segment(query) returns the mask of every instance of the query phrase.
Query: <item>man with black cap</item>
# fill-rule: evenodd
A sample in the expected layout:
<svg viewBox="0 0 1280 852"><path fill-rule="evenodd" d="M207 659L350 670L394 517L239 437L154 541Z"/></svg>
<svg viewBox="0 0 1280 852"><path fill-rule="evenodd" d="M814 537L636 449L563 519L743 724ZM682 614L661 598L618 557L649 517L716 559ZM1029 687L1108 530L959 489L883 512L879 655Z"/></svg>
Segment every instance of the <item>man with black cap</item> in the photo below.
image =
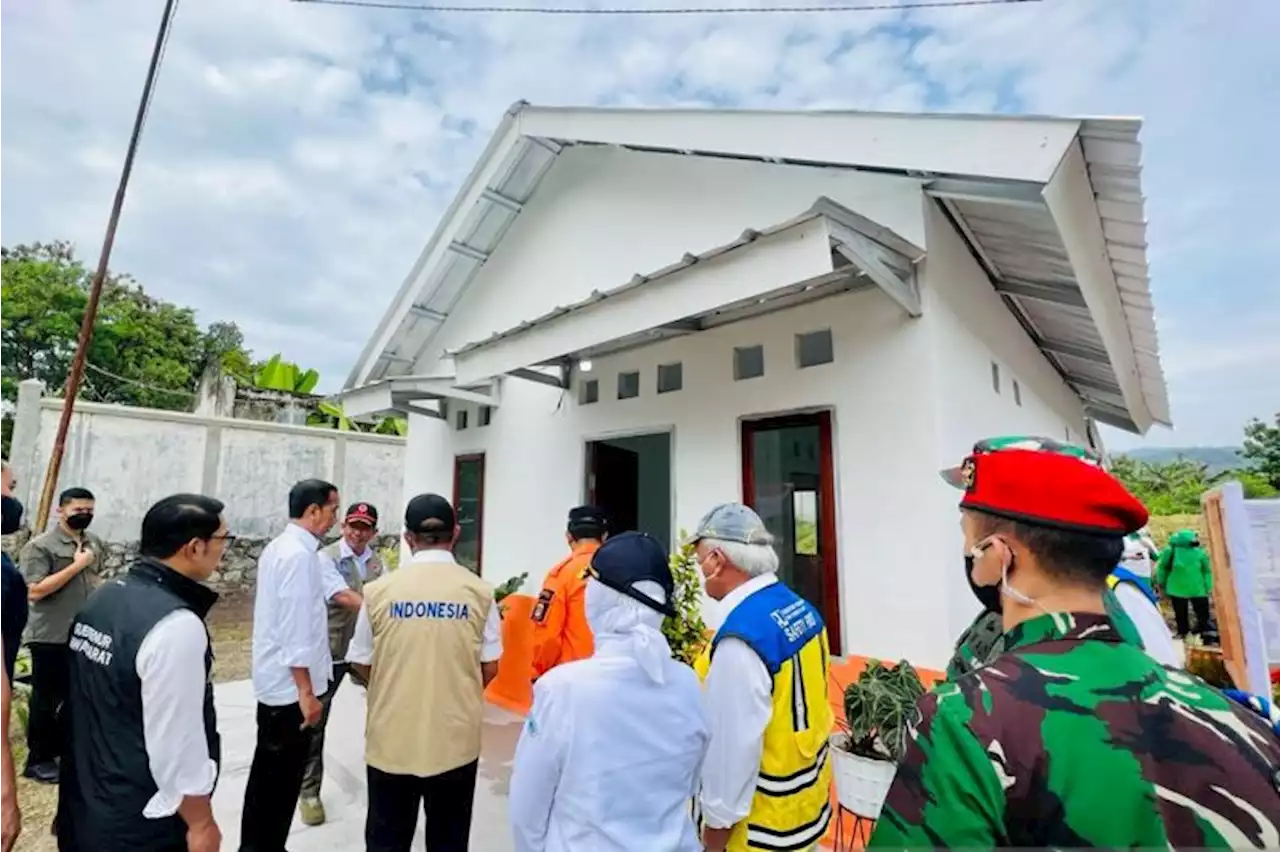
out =
<svg viewBox="0 0 1280 852"><path fill-rule="evenodd" d="M559 666L534 684L534 702L517 747L511 781L509 808L517 852L569 852L596 849L682 852L702 849L689 808L709 738L697 674L674 658L660 628L665 616L674 616L674 586L665 548L644 533L626 532L607 540L591 558L585 587L585 612L595 638L594 656Z"/></svg>
<svg viewBox="0 0 1280 852"><path fill-rule="evenodd" d="M364 599L346 659L368 682L365 756L368 776L367 852L407 852L413 839L419 808L426 810L426 849L465 852L468 845L481 739L484 688L496 674L501 650L500 618L492 586L456 562L451 551L458 533L455 511L449 502L437 494L421 494L410 500L405 512L403 537L412 554L406 565L364 586Z"/></svg>
<svg viewBox="0 0 1280 852"><path fill-rule="evenodd" d="M964 489L960 504L966 556L975 585L998 587L1002 600L1002 651L994 660L924 696L870 845L885 848L1274 848L1280 840L1280 742L1266 722L1192 675L1161 665L1118 633L1103 601L1108 578L1122 555L1124 537L1146 524L1148 511L1091 457L1059 451L1048 442L1035 448L978 448L945 478Z"/></svg>
<svg viewBox="0 0 1280 852"><path fill-rule="evenodd" d="M565 537L572 553L548 572L531 615L533 623L533 667L535 680L557 665L590 656L593 652L593 638L584 611L585 582L583 578L584 570L607 536L607 525L604 514L598 507L586 505L570 509Z"/></svg>
<svg viewBox="0 0 1280 852"><path fill-rule="evenodd" d="M377 533L378 511L372 503L358 502L348 507L343 520L341 537L334 543L322 549L321 553L352 595L330 597L328 601L328 633L333 666L330 687L320 698L322 709L319 723L309 729L309 748L299 801L299 813L305 825L323 825L326 816L320 795L323 777L323 754L326 729L333 700L337 690L349 670L346 655L355 626L364 585L382 575L381 562L371 543Z"/></svg>

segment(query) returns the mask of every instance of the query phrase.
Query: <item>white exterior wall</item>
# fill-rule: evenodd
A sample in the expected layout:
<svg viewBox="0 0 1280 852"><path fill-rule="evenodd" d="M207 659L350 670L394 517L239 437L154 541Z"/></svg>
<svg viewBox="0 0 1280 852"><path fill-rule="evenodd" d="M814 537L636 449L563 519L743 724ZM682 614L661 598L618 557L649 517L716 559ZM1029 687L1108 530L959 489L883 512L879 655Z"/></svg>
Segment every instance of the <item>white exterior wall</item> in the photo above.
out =
<svg viewBox="0 0 1280 852"><path fill-rule="evenodd" d="M585 443L592 439L670 429L672 433L673 530L690 529L714 503L742 499L740 419L830 407L832 411L844 650L849 653L908 658L927 667L944 665L953 638L946 621L945 585L937 582L938 564L941 497L922 510L922 495L946 491L929 448L934 444L934 406L928 390L932 349L926 324L909 318L879 290L845 295L597 361L589 375L600 380L600 402L579 407L576 387L567 392L517 379L505 379L491 425L458 431L438 420L414 418L410 427L406 496L428 490L451 494L453 456L473 452L486 453L482 574L493 583L528 570L530 591L566 552L563 536L566 511L584 500ZM831 327L836 362L799 371L794 366L794 334ZM765 346L766 376L741 382L732 381L732 347L759 343ZM683 390L661 396L655 393L657 364L683 363ZM635 400L616 400L616 374L630 369L641 372L641 396ZM705 614L714 625L716 616L712 605Z"/></svg>
<svg viewBox="0 0 1280 852"><path fill-rule="evenodd" d="M933 203L926 205L927 254L921 276L925 323L929 326L935 384L936 451L939 468L958 463L979 439L999 435L1027 434L1085 443L1085 417L1081 401L1049 363L1004 304L954 229ZM948 614L952 636L958 636L979 611L962 573L963 546L955 507L959 494L945 488L942 500L954 523L944 527L944 536L932 540L944 548L934 555L935 562L951 570ZM999 365L1000 391L993 390L991 363ZM1021 405L1016 403L1013 382L1019 385Z"/></svg>
<svg viewBox="0 0 1280 852"><path fill-rule="evenodd" d="M649 274L679 261L687 251L695 254L734 241L748 228L763 229L799 216L825 195L922 245L924 237L917 182L909 179L816 168L575 147L563 151L494 254L474 278L414 371L430 372L441 353L484 338L556 308L583 300L596 290L607 291L628 283L634 274Z"/></svg>

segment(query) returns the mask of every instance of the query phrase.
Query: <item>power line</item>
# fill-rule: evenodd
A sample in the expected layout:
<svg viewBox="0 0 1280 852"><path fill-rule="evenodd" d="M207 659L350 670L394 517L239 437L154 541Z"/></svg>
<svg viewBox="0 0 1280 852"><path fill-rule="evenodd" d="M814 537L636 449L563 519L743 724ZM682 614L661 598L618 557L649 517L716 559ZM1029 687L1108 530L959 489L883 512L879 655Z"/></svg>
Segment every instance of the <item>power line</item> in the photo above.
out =
<svg viewBox="0 0 1280 852"><path fill-rule="evenodd" d="M479 5L475 6L431 3L401 3L390 0L292 0L293 3L442 13L576 15L615 16L660 16L726 14L780 14L793 13L808 14L931 9L1009 5L1044 2L1041 0L904 0L900 2L875 2L859 4L807 5L795 6L697 6L660 8L619 6L595 8L556 6L543 7L502 5Z"/></svg>
<svg viewBox="0 0 1280 852"><path fill-rule="evenodd" d="M86 363L86 368L103 376L147 390L158 393L189 398L195 398L196 394L183 389L163 388L119 375L91 363Z"/></svg>

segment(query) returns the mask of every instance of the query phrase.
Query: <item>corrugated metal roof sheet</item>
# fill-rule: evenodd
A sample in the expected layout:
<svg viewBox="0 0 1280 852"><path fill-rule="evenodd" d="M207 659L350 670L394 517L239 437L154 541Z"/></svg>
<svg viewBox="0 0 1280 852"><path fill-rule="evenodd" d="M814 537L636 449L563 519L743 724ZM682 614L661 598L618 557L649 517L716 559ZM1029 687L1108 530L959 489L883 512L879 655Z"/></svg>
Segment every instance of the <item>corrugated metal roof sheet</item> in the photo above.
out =
<svg viewBox="0 0 1280 852"><path fill-rule="evenodd" d="M970 197L945 199L944 203L996 277L1022 287L1023 294L1003 293L1043 349L1087 403L1095 404L1094 415L1106 422L1133 429L1094 319L1084 306L1071 263L1047 207L1005 204ZM1170 423L1169 404L1159 354L1146 261L1146 231L1141 188L1141 146L1137 139L1141 121L1125 119L1081 119L1078 133L1137 364L1140 390L1155 422ZM427 270L414 302L380 353L365 382L411 372L465 289L532 195L563 147L578 144L575 140L521 136L471 209L442 262ZM668 153L744 159L744 155L671 148ZM1050 301L1025 295L1049 284L1058 298ZM822 163L828 167L858 169L857 163ZM762 156L761 161L786 165L788 160ZM933 175L912 173L912 177L928 180ZM1081 352L1102 357L1079 358Z"/></svg>

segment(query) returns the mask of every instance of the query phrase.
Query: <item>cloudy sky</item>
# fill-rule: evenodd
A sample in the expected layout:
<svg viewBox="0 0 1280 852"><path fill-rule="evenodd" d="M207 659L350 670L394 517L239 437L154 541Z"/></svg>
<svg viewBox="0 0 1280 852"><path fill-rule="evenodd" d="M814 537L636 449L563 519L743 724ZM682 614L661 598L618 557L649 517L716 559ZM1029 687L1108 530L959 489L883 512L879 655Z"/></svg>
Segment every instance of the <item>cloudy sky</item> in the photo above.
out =
<svg viewBox="0 0 1280 852"><path fill-rule="evenodd" d="M1280 32L1280 3L1275 0L1060 0L985 8L818 14L654 17L435 14L301 4L280 0L186 0L181 4L115 250L113 267L133 273L153 294L196 308L201 321L235 320L260 356L276 352L322 372L324 389L336 389L506 107L521 98L540 104L698 105L1143 115L1151 271L1177 432L1153 430L1148 445L1237 443L1242 422L1280 410L1280 220L1269 197L1280 190L1280 168L1267 152L1280 134L1275 33ZM162 0L5 0L3 14L2 242L72 239L87 259L96 256ZM755 0L705 0L705 5L752 5ZM1135 442L1109 432L1112 447Z"/></svg>

